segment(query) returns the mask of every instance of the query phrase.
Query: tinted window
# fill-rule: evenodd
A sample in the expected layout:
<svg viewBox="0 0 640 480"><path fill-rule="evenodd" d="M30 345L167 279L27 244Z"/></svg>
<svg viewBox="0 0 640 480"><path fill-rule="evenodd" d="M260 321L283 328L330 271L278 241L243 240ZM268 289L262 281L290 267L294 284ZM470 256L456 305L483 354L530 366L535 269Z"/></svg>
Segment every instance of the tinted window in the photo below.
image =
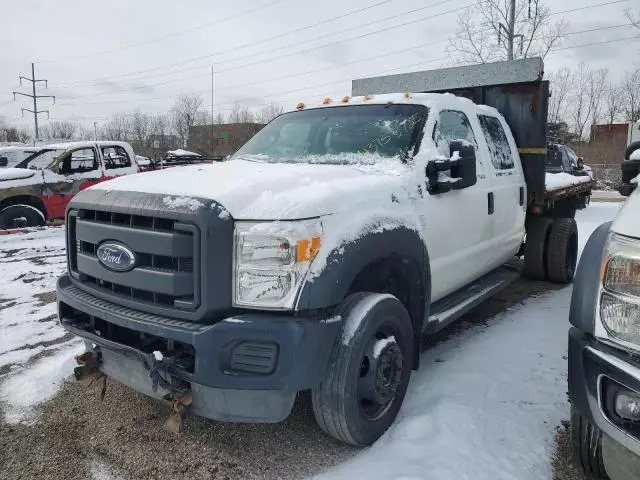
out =
<svg viewBox="0 0 640 480"><path fill-rule="evenodd" d="M119 146L112 146L108 147L103 147L102 152L105 163L105 169L113 169L129 167L131 166L131 160L128 155L126 151L123 147Z"/></svg>
<svg viewBox="0 0 640 480"><path fill-rule="evenodd" d="M510 169L514 168L514 161L511 149L505 132L498 118L484 115L478 115L480 124L486 139L493 165L495 169L502 170Z"/></svg>
<svg viewBox="0 0 640 480"><path fill-rule="evenodd" d="M463 112L451 110L440 111L439 118L434 129L433 138L438 147L442 147L444 142L449 143L452 141L461 140L470 142L474 147L477 145L474 133L467 117ZM446 145L446 150L448 153L448 145Z"/></svg>

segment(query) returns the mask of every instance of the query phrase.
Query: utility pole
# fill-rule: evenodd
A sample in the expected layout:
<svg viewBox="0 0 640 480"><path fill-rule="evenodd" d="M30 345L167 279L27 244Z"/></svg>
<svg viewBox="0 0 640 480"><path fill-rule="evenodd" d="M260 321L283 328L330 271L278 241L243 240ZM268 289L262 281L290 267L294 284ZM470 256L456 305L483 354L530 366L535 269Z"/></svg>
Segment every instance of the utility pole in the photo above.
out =
<svg viewBox="0 0 640 480"><path fill-rule="evenodd" d="M508 36L507 38L508 42L508 60L514 60L514 42L515 16L516 0L511 0L510 7L509 15Z"/></svg>
<svg viewBox="0 0 640 480"><path fill-rule="evenodd" d="M94 130L94 140L97 141L97 122L93 122Z"/></svg>
<svg viewBox="0 0 640 480"><path fill-rule="evenodd" d="M214 147L213 143L215 139L213 127L213 65L211 65L211 158L213 158L213 153Z"/></svg>
<svg viewBox="0 0 640 480"><path fill-rule="evenodd" d="M508 22L507 26L502 23L499 24L498 40L500 43L503 33L505 38L507 51L507 60L514 60L515 44L515 39L520 38L520 49L522 54L522 45L524 37L522 34L515 34L515 24L516 0L510 0L510 4L508 12ZM530 16L530 4L529 6L529 18Z"/></svg>
<svg viewBox="0 0 640 480"><path fill-rule="evenodd" d="M38 119L38 114L42 113L46 113L49 118L49 110L38 110L37 105L37 98L53 98L53 102L55 105L55 96L49 95L37 95L36 90L36 82L45 82L45 88L49 87L46 79L35 79L35 67L33 62L31 66L32 73L31 78L19 76L21 87L22 85L22 80L31 82L32 86L32 95L14 91L13 91L14 101L16 100L16 95L20 95L32 98L33 102L33 110L25 108L20 109L23 114L25 110L34 114L34 120L35 134L34 143L39 140Z"/></svg>

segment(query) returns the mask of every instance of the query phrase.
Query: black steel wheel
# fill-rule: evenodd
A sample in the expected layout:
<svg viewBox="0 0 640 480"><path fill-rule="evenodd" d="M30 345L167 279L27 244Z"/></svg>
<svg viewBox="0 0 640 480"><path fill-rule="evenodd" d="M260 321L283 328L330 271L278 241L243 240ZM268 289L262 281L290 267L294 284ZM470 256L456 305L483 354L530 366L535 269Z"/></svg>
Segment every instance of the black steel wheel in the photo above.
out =
<svg viewBox="0 0 640 480"><path fill-rule="evenodd" d="M45 216L39 209L29 205L17 204L6 207L0 211L0 228L4 229L21 228L37 226L41 226L45 224Z"/></svg>
<svg viewBox="0 0 640 480"><path fill-rule="evenodd" d="M320 385L312 391L312 401L316 420L323 431L341 441L354 445L363 446L372 444L386 431L395 419L404 398L410 377L413 355L413 331L409 316L405 308L398 299L388 294L358 293L348 297L338 310L343 320L343 328L334 345L326 377Z"/></svg>

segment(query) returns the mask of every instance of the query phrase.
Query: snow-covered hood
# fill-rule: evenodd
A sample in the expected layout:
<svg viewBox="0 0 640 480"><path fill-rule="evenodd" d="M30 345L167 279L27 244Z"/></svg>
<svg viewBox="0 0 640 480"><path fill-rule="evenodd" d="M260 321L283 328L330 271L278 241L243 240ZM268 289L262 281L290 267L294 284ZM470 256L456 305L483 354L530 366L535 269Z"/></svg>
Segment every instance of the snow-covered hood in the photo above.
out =
<svg viewBox="0 0 640 480"><path fill-rule="evenodd" d="M640 184L625 202L614 222L612 226L612 231L619 234L640 239ZM640 183L640 175L635 180Z"/></svg>
<svg viewBox="0 0 640 480"><path fill-rule="evenodd" d="M0 182L15 180L27 179L35 176L35 171L33 170L17 168L8 168L0 170Z"/></svg>
<svg viewBox="0 0 640 480"><path fill-rule="evenodd" d="M144 193L167 194L169 202L186 201L190 197L203 198L217 201L237 219L268 220L309 218L338 212L348 208L353 209L355 204L364 204L371 207L373 201L382 206L405 196L403 186L411 170L397 161L390 161L384 165L339 165L260 163L242 160L233 160L216 164L181 167L126 176L96 185L90 189L140 192Z"/></svg>

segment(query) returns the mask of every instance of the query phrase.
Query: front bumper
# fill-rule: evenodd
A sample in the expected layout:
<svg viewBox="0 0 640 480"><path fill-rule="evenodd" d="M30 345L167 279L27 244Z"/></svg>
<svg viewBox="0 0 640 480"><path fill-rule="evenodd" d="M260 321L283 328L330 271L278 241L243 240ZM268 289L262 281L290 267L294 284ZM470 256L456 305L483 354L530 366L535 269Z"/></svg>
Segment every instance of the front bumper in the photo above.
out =
<svg viewBox="0 0 640 480"><path fill-rule="evenodd" d="M568 359L569 394L572 403L582 416L595 425L612 440L620 444L628 454L628 461L634 464L640 463L640 428L620 422L612 411L611 404L607 397L607 389L620 386L640 394L640 365L636 364L628 355L618 350L596 341L589 335L572 326L569 332Z"/></svg>
<svg viewBox="0 0 640 480"><path fill-rule="evenodd" d="M283 420L290 412L297 392L317 386L325 376L332 348L340 327L340 319L330 317L330 312L304 317L259 313L244 313L212 323L197 323L145 313L108 302L76 288L68 276L59 277L57 285L58 310L62 327L86 340L88 350L98 346L102 360L100 368L105 374L138 391L160 399L169 392L160 386L154 389L150 369L157 366L165 376L187 387L193 397L192 412L216 420L231 421L271 422ZM175 345L180 345L183 353L188 352L188 361L177 364L167 362ZM158 349L166 358L156 364L153 354Z"/></svg>

